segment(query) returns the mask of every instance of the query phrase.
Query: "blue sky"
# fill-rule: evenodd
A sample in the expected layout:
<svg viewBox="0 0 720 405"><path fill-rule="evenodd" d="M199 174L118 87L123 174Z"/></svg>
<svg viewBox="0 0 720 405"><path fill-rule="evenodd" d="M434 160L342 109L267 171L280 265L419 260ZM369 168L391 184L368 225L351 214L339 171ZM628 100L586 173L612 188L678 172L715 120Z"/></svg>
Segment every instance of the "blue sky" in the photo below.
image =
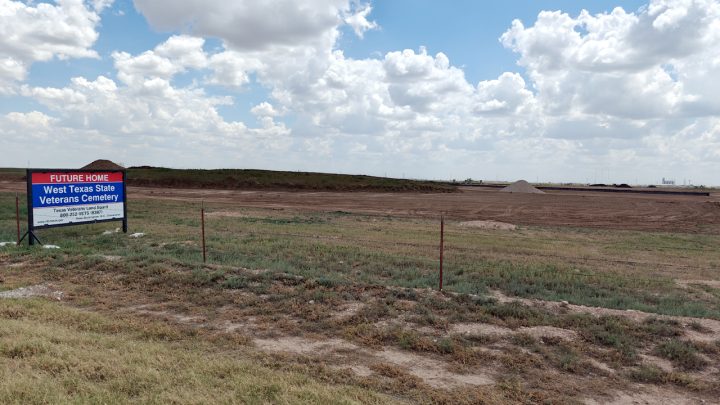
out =
<svg viewBox="0 0 720 405"><path fill-rule="evenodd" d="M720 52L720 5L716 0L670 1L507 1L501 2L406 0L384 1L330 0L251 2L140 0L51 2L39 3L4 0L0 19L0 136L8 151L0 166L78 166L93 158L109 158L127 163L185 167L241 167L359 173L427 178L523 178L553 181L657 182L661 177L720 183L714 168L720 161L720 107L713 84L720 70L707 62ZM50 147L48 151L32 151L38 140Z"/></svg>
<svg viewBox="0 0 720 405"><path fill-rule="evenodd" d="M514 0L498 2L465 0L445 2L429 0L394 0L374 3L373 16L382 25L380 30L368 32L362 40L347 32L340 44L349 56L356 58L377 57L394 50L426 46L429 53L444 52L454 64L463 67L469 81L474 83L496 77L506 71L518 70L515 55L503 47L498 40L515 18L531 24L542 10L561 10L575 16L584 9L594 13L607 12L620 5L628 10L635 10L647 3L642 1L615 2L611 1L542 1Z"/></svg>

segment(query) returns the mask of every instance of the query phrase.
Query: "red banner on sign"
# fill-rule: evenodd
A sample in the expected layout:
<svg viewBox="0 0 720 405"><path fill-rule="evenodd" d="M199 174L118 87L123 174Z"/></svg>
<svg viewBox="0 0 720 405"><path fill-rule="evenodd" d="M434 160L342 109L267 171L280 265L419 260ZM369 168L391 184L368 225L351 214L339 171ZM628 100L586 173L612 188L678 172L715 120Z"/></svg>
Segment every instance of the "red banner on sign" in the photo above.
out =
<svg viewBox="0 0 720 405"><path fill-rule="evenodd" d="M123 182L123 172L36 172L31 175L32 184L47 184L80 183L88 183Z"/></svg>

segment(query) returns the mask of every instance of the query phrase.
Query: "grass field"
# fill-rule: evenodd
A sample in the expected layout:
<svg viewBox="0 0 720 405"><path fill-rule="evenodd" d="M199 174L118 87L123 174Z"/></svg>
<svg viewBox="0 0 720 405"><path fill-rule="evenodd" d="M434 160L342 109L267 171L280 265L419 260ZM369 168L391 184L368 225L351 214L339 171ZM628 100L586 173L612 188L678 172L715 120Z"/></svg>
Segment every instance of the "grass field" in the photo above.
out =
<svg viewBox="0 0 720 405"><path fill-rule="evenodd" d="M49 399L100 400L116 385L129 384L118 376L102 381L76 371L46 372L45 355L53 346L50 330L62 330L68 341L97 342L96 358L85 358L87 364L101 363L118 348L141 347L149 356L125 356L119 370L129 370L141 392L129 392L122 398L166 402L165 388L173 384L188 385L176 402L204 402L208 399L257 402L333 402L333 398L382 403L390 396L399 401L446 403L576 401L586 398L607 398L618 390L635 390L633 383L700 398L716 398L720 391L720 332L710 320L720 320L720 236L573 228L523 227L515 232L467 228L451 220L446 225L445 295L427 290L437 285L439 223L433 220L327 212L241 208L222 204L207 205L208 265L202 264L199 206L183 201L137 200L130 205L130 230L147 234L136 240L120 233L101 234L116 225L106 224L40 231L42 242L59 245L61 249L0 248L2 291L45 282L65 293L64 304L36 301L1 301L2 360L25 371L11 374L0 388L9 398L42 402L41 397L25 397L28 381L41 381ZM14 196L0 193L0 241L14 240ZM13 344L24 340L31 335L41 351L28 357L13 357ZM442 364L443 377L431 377L404 366L401 354L437 373L435 364ZM178 365L191 364L202 355L213 360L193 373ZM254 386L258 380L278 381L276 385L260 384L247 399L239 387ZM235 364L234 381L218 377L218 371ZM79 321L112 326L72 330ZM454 384L479 375L491 383ZM577 305L606 308L604 312L585 311ZM173 336L168 339L156 337L156 327ZM262 364L259 374L245 372L254 364ZM86 351L80 343L61 350ZM310 382L305 388L295 388L303 378ZM278 350L276 342L294 343ZM58 361L68 368L68 355ZM156 359L158 363L143 363L142 358ZM69 392L67 380L77 384Z"/></svg>
<svg viewBox="0 0 720 405"><path fill-rule="evenodd" d="M133 168L128 170L128 181L129 185L147 186L207 188L228 189L279 189L302 190L345 191L390 191L453 192L455 187L435 182L410 180L358 175L329 174L325 173L229 169L207 170L186 170L162 168Z"/></svg>

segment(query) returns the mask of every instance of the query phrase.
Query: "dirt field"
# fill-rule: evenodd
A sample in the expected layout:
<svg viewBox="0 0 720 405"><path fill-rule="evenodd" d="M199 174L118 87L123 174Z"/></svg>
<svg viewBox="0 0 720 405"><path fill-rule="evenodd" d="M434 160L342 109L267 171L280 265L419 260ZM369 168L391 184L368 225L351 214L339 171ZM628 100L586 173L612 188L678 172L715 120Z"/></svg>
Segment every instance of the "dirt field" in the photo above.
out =
<svg viewBox="0 0 720 405"><path fill-rule="evenodd" d="M153 198L183 200L204 200L208 202L227 203L235 206L265 208L287 208L323 211L343 211L359 213L419 217L436 217L443 213L451 219L482 220L493 220L521 225L562 226L657 231L720 234L720 195L701 196L653 195L637 194L549 191L545 194L506 194L493 189L465 187L458 193L431 193L302 192L211 190L131 187L127 190L132 205L132 198ZM24 191L25 183L2 182L0 186L0 191Z"/></svg>
<svg viewBox="0 0 720 405"><path fill-rule="evenodd" d="M201 199L250 207L309 209L323 211L340 211L420 217L435 217L442 213L453 219L475 219L480 218L525 225L571 226L658 231L720 233L720 196L714 195L710 197L641 195L634 194L610 195L606 193L550 192L543 195L501 193L495 190L481 190L463 187L460 193L446 194L298 192L222 191L135 188L129 190L130 195L158 198L189 199Z"/></svg>
<svg viewBox="0 0 720 405"><path fill-rule="evenodd" d="M712 197L565 192L527 195L469 188L448 194L229 191L132 187L128 189L130 229L145 236L135 239L114 230L115 223L43 230L40 239L61 248L4 247L0 252L0 329L12 331L0 334L0 367L13 372L0 377L0 398L23 398L28 402L70 402L89 397L100 403L121 394L122 402L389 403L503 404L508 403L712 403L720 394L720 198ZM14 192L24 192L25 183L0 183L0 241L13 239ZM445 292L437 292L437 215L446 214ZM198 236L200 199L205 201L209 263L203 263ZM182 399L164 397L168 386L188 386ZM262 380L254 372L233 369L235 362L262 368ZM205 367L181 366L198 358L213 360ZM297 392L298 378L313 382L313 387ZM115 367L116 346L127 352ZM134 357L137 346L151 354ZM68 381L82 383L68 392Z"/></svg>

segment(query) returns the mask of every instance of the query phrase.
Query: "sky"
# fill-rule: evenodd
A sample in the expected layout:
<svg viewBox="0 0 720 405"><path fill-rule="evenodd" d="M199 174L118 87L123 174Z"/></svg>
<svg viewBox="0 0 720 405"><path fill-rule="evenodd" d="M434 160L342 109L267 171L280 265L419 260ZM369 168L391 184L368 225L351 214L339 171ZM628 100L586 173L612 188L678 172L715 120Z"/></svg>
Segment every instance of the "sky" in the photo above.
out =
<svg viewBox="0 0 720 405"><path fill-rule="evenodd" d="M720 6L719 0L595 1L506 0L502 2L409 0L133 0L94 0L24 1L0 0L0 167L78 167L101 157L126 165L149 165L182 168L249 168L350 173L409 178L652 184L666 178L682 183L720 185Z"/></svg>

